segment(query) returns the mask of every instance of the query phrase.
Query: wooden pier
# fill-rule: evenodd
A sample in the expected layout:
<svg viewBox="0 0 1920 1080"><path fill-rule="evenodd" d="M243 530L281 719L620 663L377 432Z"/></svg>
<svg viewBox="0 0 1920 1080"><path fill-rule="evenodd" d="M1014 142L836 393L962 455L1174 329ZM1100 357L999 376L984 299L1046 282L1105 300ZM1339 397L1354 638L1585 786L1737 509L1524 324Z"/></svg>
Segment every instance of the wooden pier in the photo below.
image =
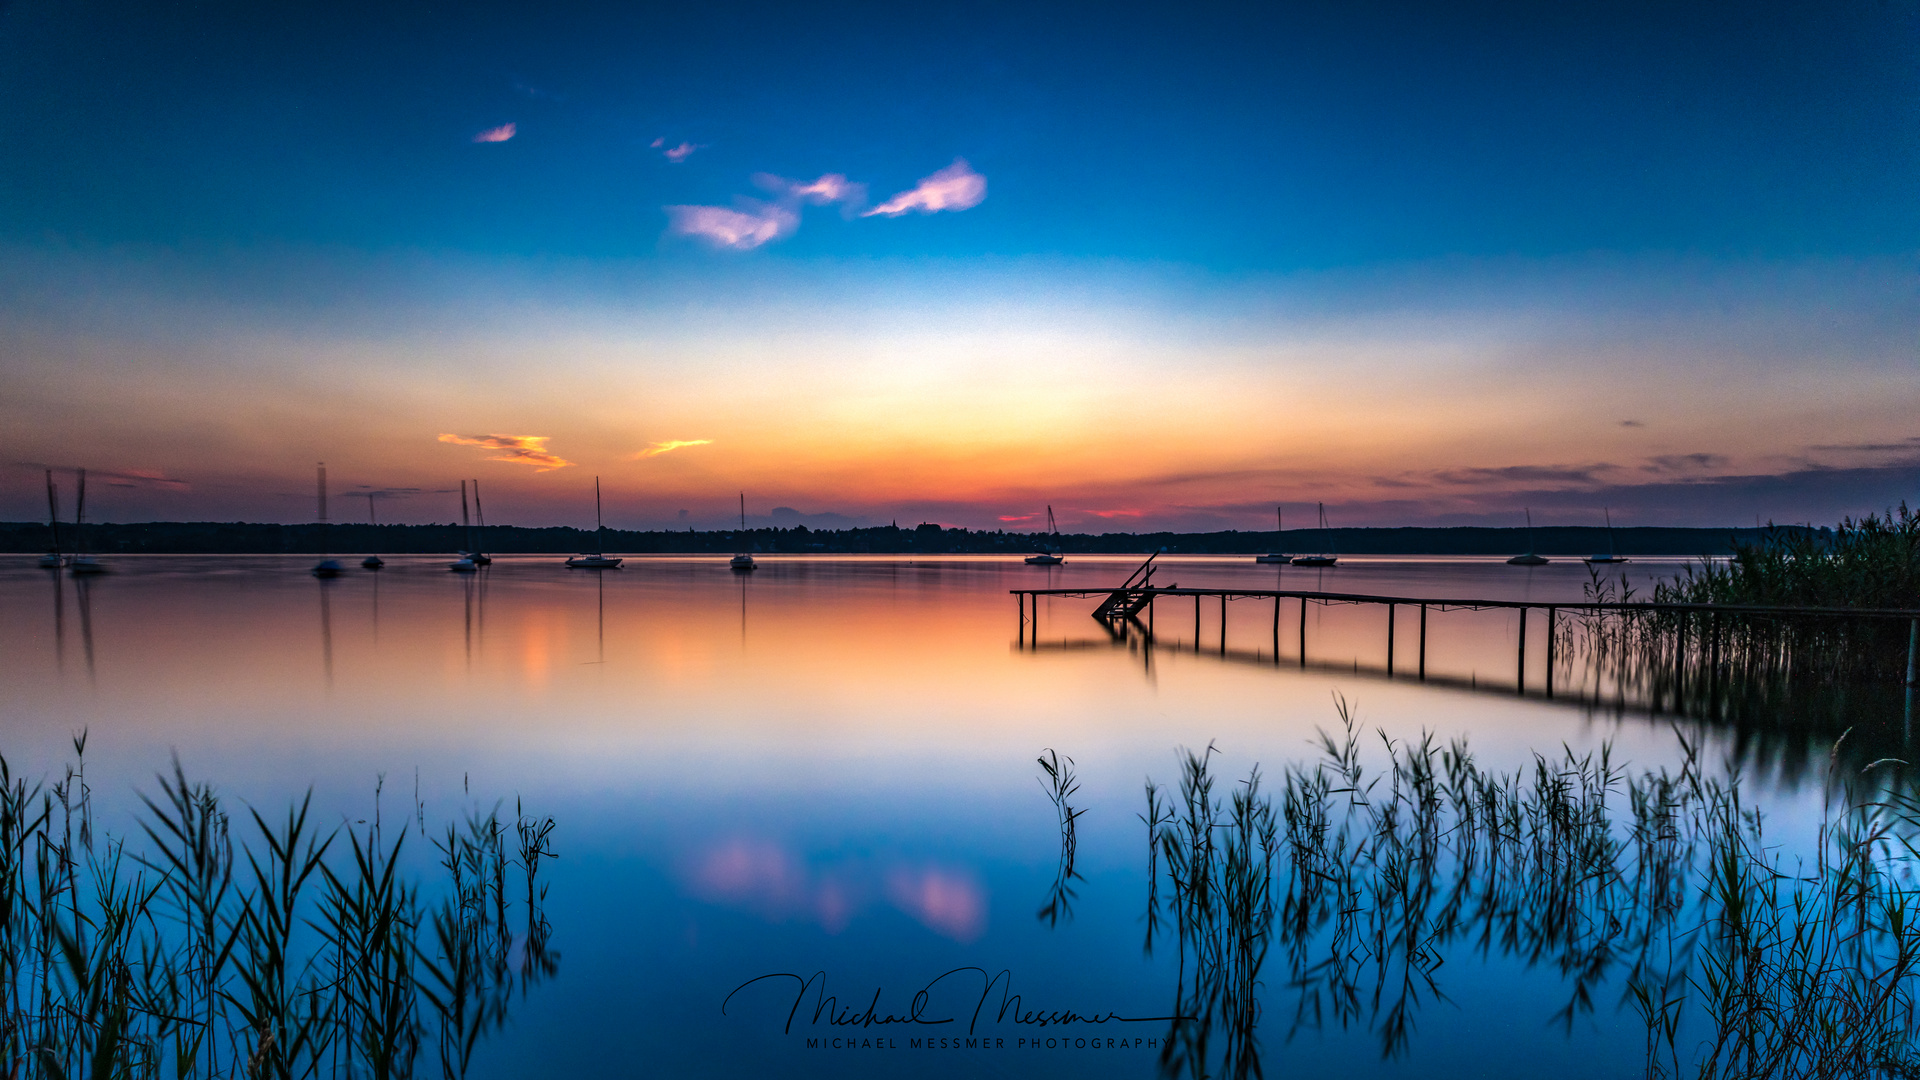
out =
<svg viewBox="0 0 1920 1080"><path fill-rule="evenodd" d="M1528 693L1526 656L1528 613L1542 612L1546 622L1546 697L1553 698L1557 619L1565 612L1671 614L1679 617L1678 649L1684 652L1693 619L1702 621L1697 645L1712 653L1717 667L1721 616L1796 618L1821 617L1907 621L1910 625L1906 686L1912 691L1920 674L1920 610L1799 607L1636 602L1551 602L1478 598L1414 597L1304 590L1158 587L1151 584L1154 560L1150 558L1119 587L1012 589L1019 606L1019 644L1036 643L1039 597L1099 599L1091 616L1111 626L1135 623L1150 633L1154 606L1168 600L1193 599L1195 649L1199 649L1203 603L1216 598L1220 607L1220 652L1226 654L1227 603L1238 600L1271 600L1274 662L1278 663L1283 601L1298 602L1298 667L1308 668L1307 613L1310 605L1373 605L1385 607L1386 677L1394 677L1398 608L1405 607L1418 611L1415 675L1421 682L1427 679L1428 614L1432 611L1505 609L1518 611L1515 692Z"/></svg>

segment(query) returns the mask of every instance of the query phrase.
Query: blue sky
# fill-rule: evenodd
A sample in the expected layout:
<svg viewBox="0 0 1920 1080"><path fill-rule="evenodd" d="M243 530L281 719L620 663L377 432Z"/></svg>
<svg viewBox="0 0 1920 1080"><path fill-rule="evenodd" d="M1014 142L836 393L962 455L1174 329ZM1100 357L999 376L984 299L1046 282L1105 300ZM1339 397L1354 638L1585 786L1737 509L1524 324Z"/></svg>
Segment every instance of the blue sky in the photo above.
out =
<svg viewBox="0 0 1920 1080"><path fill-rule="evenodd" d="M1229 388L1244 364L1302 377L1339 367L1359 385L1340 430L1361 433L1385 405L1368 397L1365 356L1382 335L1458 376L1460 426L1500 429L1508 378L1467 358L1530 349L1531 369L1568 387L1551 408L1576 413L1595 365L1618 364L1659 403L1690 392L1701 436L1639 448L1637 461L1695 454L1699 482L1859 466L1813 447L1903 444L1920 390L1899 368L1914 339L1920 16L1910 5L1498 5L797 7L768 5L326 6L15 3L0 12L0 266L19 287L0 299L0 396L16 399L0 513L30 517L30 465L79 463L180 479L138 507L157 516L227 513L298 518L270 480L313 458L347 459L376 488L383 460L412 479L455 466L434 436L458 425L576 442L582 472L614 416L514 413L512 393L466 404L422 400L387 417L298 397L297 372L360 347L413 374L441 370L451 323L466 347L502 351L497 381L556 379L558 327L593 327L653 411L631 414L634 446L725 429L726 379L792 380L801 398L845 354L928 372L967 361L927 359L984 325L978 363L995 371L1075 356L1070 416L1024 401L1013 412L1108 461L1084 429L1103 404L1075 389L1104 381L1151 395L1172 380ZM790 412L756 399L752 470L721 459L742 437L712 438L709 465L679 478L628 477L634 496L696 506L750 482L807 511L886 519L908 496L976 525L1049 497L1123 524L1232 523L1258 503L1315 497L1300 478L1148 497L1164 475L1311 460L1312 452L1257 442L1245 416L1210 426L1205 394L1178 400L1184 421L1125 470L1058 464L1055 475L1015 476L1040 435L877 441L860 467L822 449L818 425L861 425L856 389ZM1626 461L1605 432L1544 442L1516 431L1512 440L1389 437L1360 475L1540 476ZM1323 491L1371 521L1495 518L1550 491L1497 485L1464 503L1439 486L1402 505L1334 477ZM85 402L45 373L76 369L206 387L221 415L130 389ZM1894 471L1842 502L1754 508L1783 518L1856 511L1906 496L1920 458L1885 449L1865 465ZM906 410L939 427L952 385L932 375L871 404L877 430ZM230 417L280 412L292 394L326 423L282 447ZM942 175L976 184L961 202L871 214ZM730 248L674 229L689 219L764 229ZM1681 520L1692 499L1646 486L1646 519ZM938 457L943 467L884 483L886 461ZM505 306L525 316L484 342L471 329ZM114 436L131 414L160 416L137 441ZM341 374L355 398L381 375L358 367ZM513 469L531 514L550 496ZM1295 408L1282 378L1254 390ZM1191 446L1209 429L1241 450ZM712 406L660 412L663 394ZM1753 389L1787 370L1773 399ZM1833 393L1810 412L1809 384Z"/></svg>

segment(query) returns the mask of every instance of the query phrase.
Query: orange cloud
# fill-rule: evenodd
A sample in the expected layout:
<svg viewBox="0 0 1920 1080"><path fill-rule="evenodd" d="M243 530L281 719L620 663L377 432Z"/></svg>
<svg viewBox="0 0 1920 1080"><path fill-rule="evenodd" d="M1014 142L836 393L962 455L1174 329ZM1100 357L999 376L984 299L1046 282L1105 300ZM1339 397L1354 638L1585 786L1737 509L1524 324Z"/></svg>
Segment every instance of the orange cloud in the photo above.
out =
<svg viewBox="0 0 1920 1080"><path fill-rule="evenodd" d="M510 122L500 126L482 131L473 136L472 141L476 143L495 143L508 141L517 134L517 124Z"/></svg>
<svg viewBox="0 0 1920 1080"><path fill-rule="evenodd" d="M707 439L696 439L692 440L669 440L651 443L647 449L640 451L632 456L632 460L639 460L667 453L680 448L707 445L711 444L713 440Z"/></svg>
<svg viewBox="0 0 1920 1080"><path fill-rule="evenodd" d="M575 464L547 451L544 445L552 438L547 436L488 435L464 436L443 433L438 436L438 441L453 444L478 446L502 452L490 456L489 460L535 465L538 471L543 472L571 466Z"/></svg>

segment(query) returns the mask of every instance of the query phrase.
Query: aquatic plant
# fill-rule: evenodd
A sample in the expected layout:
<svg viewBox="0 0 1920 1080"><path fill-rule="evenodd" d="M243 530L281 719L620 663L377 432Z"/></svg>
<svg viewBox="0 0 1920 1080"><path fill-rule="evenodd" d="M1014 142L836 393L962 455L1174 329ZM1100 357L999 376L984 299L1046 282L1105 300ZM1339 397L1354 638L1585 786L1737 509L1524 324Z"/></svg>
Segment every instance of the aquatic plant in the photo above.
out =
<svg viewBox="0 0 1920 1080"><path fill-rule="evenodd" d="M1173 892L1168 902L1180 963L1171 1023L1158 1063L1164 1076L1261 1076L1257 1031L1261 1012L1259 987L1274 918L1271 885L1278 841L1271 801L1262 793L1257 765L1223 806L1213 794L1211 763L1215 748L1211 742L1203 753L1183 751L1179 800L1162 815L1157 786L1148 779L1149 822L1158 822L1158 852ZM1149 877L1148 926L1157 925L1159 903L1156 881ZM1219 1035L1217 1072L1214 1063L1215 1034Z"/></svg>
<svg viewBox="0 0 1920 1080"><path fill-rule="evenodd" d="M1054 880L1049 889L1047 901L1037 913L1039 920L1051 926L1072 918L1072 904L1076 894L1072 883L1081 879L1075 868L1077 853L1077 820L1085 811L1071 806L1068 801L1078 790L1078 783L1073 771L1074 762L1070 757L1063 760L1053 749L1046 749L1038 759L1044 778L1041 783L1056 811L1060 842L1060 852Z"/></svg>
<svg viewBox="0 0 1920 1080"><path fill-rule="evenodd" d="M1840 746L1829 757L1828 811L1799 861L1767 842L1763 815L1743 803L1739 774L1709 776L1683 734L1681 769L1630 773L1612 761L1609 749L1536 757L1528 767L1500 773L1478 765L1464 741L1378 739L1386 760L1376 772L1365 763L1364 734L1347 703L1336 699L1341 727L1321 734L1321 761L1289 767L1273 808L1260 793L1256 768L1225 814L1212 794L1211 753L1186 755L1178 819L1163 827L1161 848L1182 950L1176 1016L1161 1063L1165 1075L1251 1075L1259 1072L1257 987L1269 940L1280 956L1293 1006L1290 1035L1330 1025L1373 1031L1385 1057L1406 1052L1425 1004L1447 1000L1441 970L1452 950L1467 948L1559 972L1568 994L1547 1019L1569 1029L1607 996L1645 1022L1648 1076L1741 1077L1911 1075L1920 1068L1915 1042L1920 982L1920 802L1897 794L1862 795L1873 773L1903 764L1881 760L1861 772L1842 768Z"/></svg>
<svg viewBox="0 0 1920 1080"><path fill-rule="evenodd" d="M1860 520L1846 519L1830 532L1771 528L1758 543L1737 545L1730 559L1700 562L1674 581L1658 584L1652 598L1659 603L1920 610L1920 517L1903 503L1883 516L1871 514ZM1911 628L1905 620L1795 617L1791 619L1727 612L1708 615L1675 615L1663 620L1662 628L1673 634L1691 633L1706 641L1706 650L1739 663L1777 669L1795 678L1825 680L1904 678Z"/></svg>
<svg viewBox="0 0 1920 1080"><path fill-rule="evenodd" d="M144 844L97 830L85 777L85 735L74 740L76 762L56 784L31 785L0 755L0 1066L8 1078L410 1077L420 1072L423 1040L431 1034L442 1076L465 1076L480 1036L504 1020L508 998L556 970L536 876L540 859L549 857L553 820L474 815L439 845L449 877L445 899L425 917L421 888L400 873L406 828L390 841L383 837L377 808L371 824L324 829L312 822L310 795L273 818L251 809L239 831L214 787L189 780L177 758L137 822ZM507 920L508 855L500 838L516 829L528 908L524 932L515 935ZM513 947L524 951L517 973L506 962Z"/></svg>

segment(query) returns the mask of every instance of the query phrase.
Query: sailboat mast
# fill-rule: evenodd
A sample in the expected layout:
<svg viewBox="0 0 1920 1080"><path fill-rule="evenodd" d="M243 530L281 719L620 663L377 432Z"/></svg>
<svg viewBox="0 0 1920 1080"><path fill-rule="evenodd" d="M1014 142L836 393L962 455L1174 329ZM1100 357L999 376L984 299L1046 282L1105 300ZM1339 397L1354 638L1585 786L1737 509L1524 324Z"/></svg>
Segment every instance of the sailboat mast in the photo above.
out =
<svg viewBox="0 0 1920 1080"><path fill-rule="evenodd" d="M604 554L602 506L600 479L597 475L595 479L596 501L596 541L597 553Z"/></svg>
<svg viewBox="0 0 1920 1080"><path fill-rule="evenodd" d="M462 514L463 540L464 545L469 552L473 550L469 512L467 488L467 481L462 479L461 484Z"/></svg>
<svg viewBox="0 0 1920 1080"><path fill-rule="evenodd" d="M55 481L52 476L51 469L45 471L49 512L50 530L52 538L52 550L57 554L60 549Z"/></svg>
<svg viewBox="0 0 1920 1080"><path fill-rule="evenodd" d="M482 543L474 550L479 551L484 545L484 534L485 524L484 511L481 501L478 480L473 478L472 483L473 487L474 505Z"/></svg>
<svg viewBox="0 0 1920 1080"><path fill-rule="evenodd" d="M745 529L744 514L744 494L742 491L739 496L740 502L740 528L743 533Z"/></svg>
<svg viewBox="0 0 1920 1080"><path fill-rule="evenodd" d="M75 534L75 541L76 553L84 549L84 503L86 491L86 469L77 467L76 472L77 480Z"/></svg>
<svg viewBox="0 0 1920 1080"><path fill-rule="evenodd" d="M375 511L374 496L372 492L368 492L367 496L369 505L369 517L370 525L377 526L377 516Z"/></svg>

